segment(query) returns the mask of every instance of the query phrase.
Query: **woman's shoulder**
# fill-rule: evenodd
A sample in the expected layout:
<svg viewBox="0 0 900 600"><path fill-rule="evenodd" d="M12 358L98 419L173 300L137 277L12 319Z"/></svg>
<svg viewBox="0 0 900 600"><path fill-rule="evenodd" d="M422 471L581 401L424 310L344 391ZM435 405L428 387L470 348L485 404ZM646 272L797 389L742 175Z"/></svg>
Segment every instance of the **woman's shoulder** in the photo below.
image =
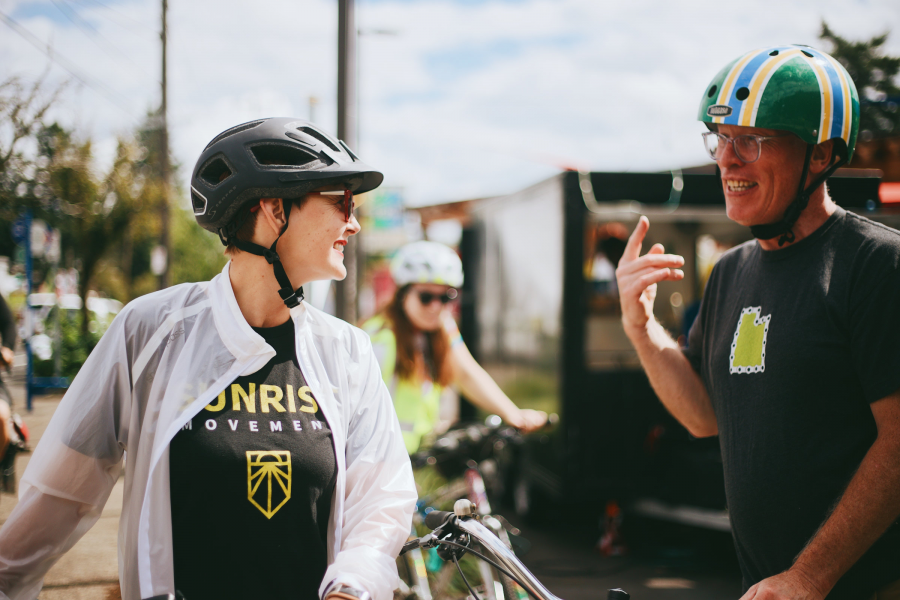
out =
<svg viewBox="0 0 900 600"><path fill-rule="evenodd" d="M119 317L127 327L139 326L144 327L150 327L159 326L171 317L185 317L188 313L195 314L210 304L206 293L208 282L180 284L141 296L128 303L122 310Z"/></svg>
<svg viewBox="0 0 900 600"><path fill-rule="evenodd" d="M303 303L306 314L306 321L309 325L312 334L321 339L336 339L352 354L371 346L369 336L364 330L307 303Z"/></svg>

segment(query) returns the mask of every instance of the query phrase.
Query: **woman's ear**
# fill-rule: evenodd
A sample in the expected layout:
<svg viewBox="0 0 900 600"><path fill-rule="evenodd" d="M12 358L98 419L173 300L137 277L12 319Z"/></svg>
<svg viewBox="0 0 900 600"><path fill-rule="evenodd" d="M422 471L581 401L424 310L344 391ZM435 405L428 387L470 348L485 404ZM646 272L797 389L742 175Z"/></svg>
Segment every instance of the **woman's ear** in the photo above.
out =
<svg viewBox="0 0 900 600"><path fill-rule="evenodd" d="M262 198L259 202L259 206L256 232L254 238L260 237L261 245L268 245L277 238L286 222L284 214L282 198Z"/></svg>

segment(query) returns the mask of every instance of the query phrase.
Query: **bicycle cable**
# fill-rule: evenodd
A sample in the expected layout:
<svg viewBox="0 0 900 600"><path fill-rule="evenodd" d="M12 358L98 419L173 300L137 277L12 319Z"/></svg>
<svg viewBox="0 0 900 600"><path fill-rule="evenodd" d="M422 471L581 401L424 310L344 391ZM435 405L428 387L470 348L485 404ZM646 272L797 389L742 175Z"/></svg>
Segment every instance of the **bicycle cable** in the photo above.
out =
<svg viewBox="0 0 900 600"><path fill-rule="evenodd" d="M470 592L475 600L481 600L468 581L462 570L457 558L455 554L453 554L452 557L455 565L459 573Z"/></svg>
<svg viewBox="0 0 900 600"><path fill-rule="evenodd" d="M457 547L467 551L493 566L516 583L537 600L542 600L533 593L515 576L506 569L491 559L467 546L453 542L442 540L436 540L440 544L445 544Z"/></svg>

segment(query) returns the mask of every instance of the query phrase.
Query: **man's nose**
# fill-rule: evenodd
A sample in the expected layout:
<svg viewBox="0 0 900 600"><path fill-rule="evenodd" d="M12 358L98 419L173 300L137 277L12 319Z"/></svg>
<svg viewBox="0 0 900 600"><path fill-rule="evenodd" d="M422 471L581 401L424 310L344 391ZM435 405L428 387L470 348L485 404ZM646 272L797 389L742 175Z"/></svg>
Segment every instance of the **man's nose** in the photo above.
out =
<svg viewBox="0 0 900 600"><path fill-rule="evenodd" d="M729 139L722 144L716 161L721 170L729 166L741 166L745 164L736 154L733 140Z"/></svg>

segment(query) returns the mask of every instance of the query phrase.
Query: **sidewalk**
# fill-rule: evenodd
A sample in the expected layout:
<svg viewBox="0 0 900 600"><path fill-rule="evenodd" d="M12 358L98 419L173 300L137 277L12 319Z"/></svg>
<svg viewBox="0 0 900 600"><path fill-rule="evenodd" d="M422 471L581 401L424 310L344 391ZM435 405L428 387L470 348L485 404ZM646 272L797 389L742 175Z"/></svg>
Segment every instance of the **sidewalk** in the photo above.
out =
<svg viewBox="0 0 900 600"><path fill-rule="evenodd" d="M117 534L122 505L123 482L120 478L113 491L99 521L75 546L58 561L45 577L43 590L39 596L39 600L117 600L121 598L118 581ZM31 436L30 445L34 448L45 430L62 396L58 395L34 397L34 409L32 413L25 412L24 388L20 385L9 385L14 401L14 410L21 415L29 428ZM17 503L16 495L0 494L0 523L5 522ZM17 477L21 478L30 458L30 454L20 454L16 460Z"/></svg>

